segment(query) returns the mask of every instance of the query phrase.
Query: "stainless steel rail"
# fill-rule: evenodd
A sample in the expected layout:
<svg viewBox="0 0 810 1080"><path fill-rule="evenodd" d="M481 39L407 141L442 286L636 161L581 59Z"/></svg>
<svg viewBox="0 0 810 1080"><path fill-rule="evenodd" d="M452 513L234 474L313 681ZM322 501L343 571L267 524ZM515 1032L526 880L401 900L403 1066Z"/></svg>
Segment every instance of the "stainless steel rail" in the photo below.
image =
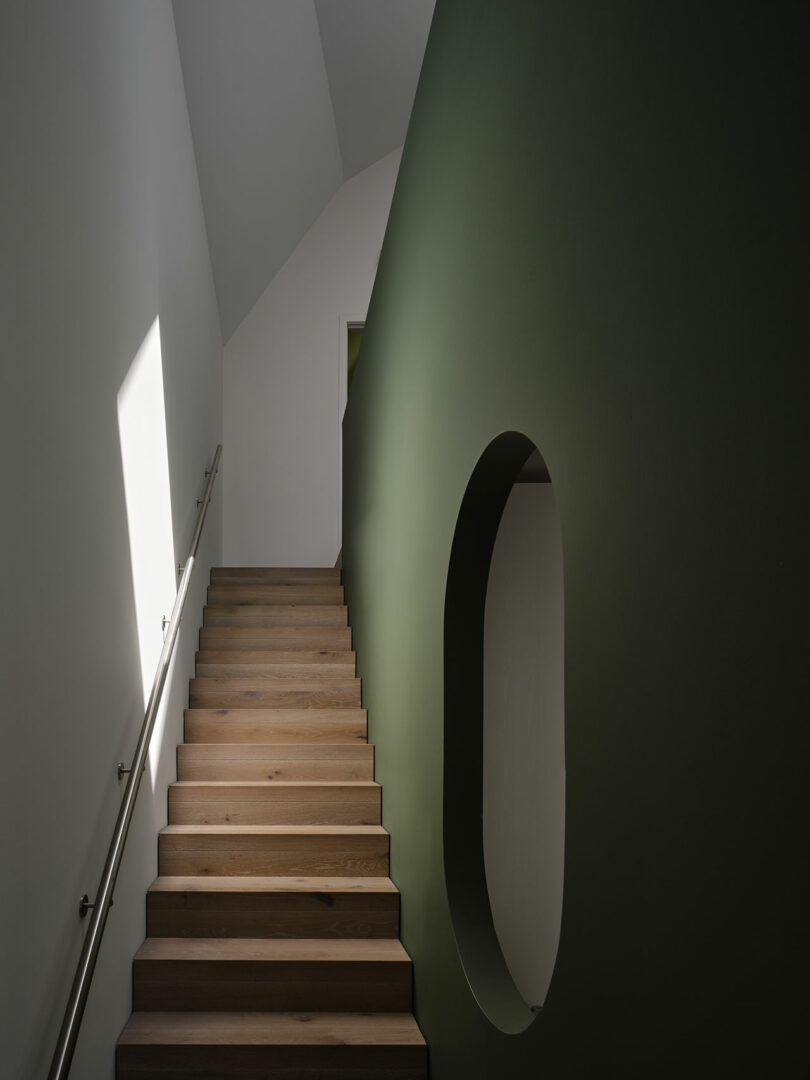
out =
<svg viewBox="0 0 810 1080"><path fill-rule="evenodd" d="M219 468L222 446L218 445L211 465L203 498L199 502L199 510L189 554L183 567L175 601L153 683L141 730L94 904L84 903L84 909L92 908L92 915L82 949L49 1074L49 1080L66 1080L68 1075L113 894L151 738L176 640L214 481Z"/></svg>

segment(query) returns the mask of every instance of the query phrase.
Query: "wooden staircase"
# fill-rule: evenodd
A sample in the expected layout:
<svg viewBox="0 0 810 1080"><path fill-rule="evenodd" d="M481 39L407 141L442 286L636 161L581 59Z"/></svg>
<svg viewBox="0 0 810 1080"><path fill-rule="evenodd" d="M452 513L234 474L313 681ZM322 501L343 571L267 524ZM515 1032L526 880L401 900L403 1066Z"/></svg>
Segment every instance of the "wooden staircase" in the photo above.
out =
<svg viewBox="0 0 810 1080"><path fill-rule="evenodd" d="M185 721L185 743L178 747L178 780L169 790L169 823L159 836L159 875L147 894L147 937L133 964L133 1012L117 1044L117 1080L281 1080L425 1080L427 1073L426 1046L413 1017L411 961L399 941L399 894L388 874L388 836L380 823L380 788L373 780L373 748L369 746L339 569L213 569Z"/></svg>

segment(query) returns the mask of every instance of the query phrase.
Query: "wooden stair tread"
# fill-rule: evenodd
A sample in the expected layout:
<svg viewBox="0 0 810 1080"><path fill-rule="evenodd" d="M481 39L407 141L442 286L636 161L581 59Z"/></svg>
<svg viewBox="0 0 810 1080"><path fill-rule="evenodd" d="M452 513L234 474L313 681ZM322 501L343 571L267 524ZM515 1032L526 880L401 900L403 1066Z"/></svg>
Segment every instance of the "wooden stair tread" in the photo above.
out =
<svg viewBox="0 0 810 1080"><path fill-rule="evenodd" d="M195 659L197 663L224 663L244 665L269 663L276 664L315 664L343 666L356 663L355 653L351 650L261 650L257 649L238 650L202 649L196 652Z"/></svg>
<svg viewBox="0 0 810 1080"><path fill-rule="evenodd" d="M322 689L329 686L353 688L359 686L361 680L357 676L336 674L327 672L322 676L292 674L288 675L270 674L241 674L230 676L203 676L193 677L189 681L193 689L260 690L269 688L296 689Z"/></svg>
<svg viewBox="0 0 810 1080"><path fill-rule="evenodd" d="M120 1043L126 1045L159 1043L169 1045L201 1044L208 1045L409 1045L424 1046L424 1040L412 1015L408 1013L380 1014L314 1012L310 1013L274 1013L137 1012L132 1014L120 1037Z"/></svg>
<svg viewBox="0 0 810 1080"><path fill-rule="evenodd" d="M161 835L203 835L207 833L218 835L236 834L247 835L287 835L296 836L313 835L336 836L388 836L387 831L380 825L356 825L352 824L332 825L327 824L277 825L268 824L248 825L170 824L161 828Z"/></svg>
<svg viewBox="0 0 810 1080"><path fill-rule="evenodd" d="M291 580L280 582L261 582L257 584L239 581L231 582L214 582L208 585L208 591L237 596L254 594L289 598L293 603L300 596L319 596L330 598L343 595L343 586L338 579L323 582L311 582ZM324 601L329 604L330 599Z"/></svg>
<svg viewBox="0 0 810 1080"><path fill-rule="evenodd" d="M235 892L242 893L295 893L304 892L333 893L398 893L397 887L389 877L360 877L270 876L240 877L230 876L158 876L148 890L153 893Z"/></svg>
<svg viewBox="0 0 810 1080"><path fill-rule="evenodd" d="M248 720L298 722L312 720L331 720L343 722L353 716L366 721L366 710L360 707L320 707L315 709L278 706L259 707L246 709L232 710L227 707L213 707L189 708L185 710L186 717L213 720L226 720L229 716L244 722Z"/></svg>
<svg viewBox="0 0 810 1080"><path fill-rule="evenodd" d="M145 940L135 955L135 962L168 961L195 962L235 962L270 963L275 962L360 963L377 962L410 964L410 958L399 940L394 938L351 939L331 938L181 938L153 937Z"/></svg>
<svg viewBox="0 0 810 1080"><path fill-rule="evenodd" d="M209 781L175 781L169 787L186 790L193 788L212 789L234 788L239 789L272 789L331 788L347 787L353 789L364 788L380 788L379 784L375 781L329 780L307 781L274 781L266 780L258 781L213 780Z"/></svg>

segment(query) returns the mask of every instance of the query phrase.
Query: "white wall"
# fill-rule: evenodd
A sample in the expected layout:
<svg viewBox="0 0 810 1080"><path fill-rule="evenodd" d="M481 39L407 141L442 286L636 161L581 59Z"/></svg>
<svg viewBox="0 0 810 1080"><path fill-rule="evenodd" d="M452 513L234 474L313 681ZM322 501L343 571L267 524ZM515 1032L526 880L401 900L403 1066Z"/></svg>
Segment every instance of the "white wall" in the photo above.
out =
<svg viewBox="0 0 810 1080"><path fill-rule="evenodd" d="M551 979L559 940L563 884L565 788L563 674L563 571L560 526L551 483L515 483L503 513L493 551L486 600L484 652L484 749L483 830L486 877L496 933L515 984L529 1006L542 1005Z"/></svg>
<svg viewBox="0 0 810 1080"><path fill-rule="evenodd" d="M160 320L174 553L179 560L189 544L204 472L221 431L221 340L171 8L169 1L73 0L69 5L33 0L3 7L0 17L0 201L2 340L2 516L2 644L2 774L0 778L3 861L0 1032L2 1075L27 1080L46 1075L85 926L78 918L78 896L95 890L121 793L114 765L131 754L144 709L117 410L117 394L154 319ZM145 891L156 873L157 831L166 819L166 784L171 779L208 564L221 558L220 497L209 516L182 634L159 760L145 775L72 1074L72 1080L112 1080L114 1042L130 1011L132 957L144 936Z"/></svg>
<svg viewBox="0 0 810 1080"><path fill-rule="evenodd" d="M340 318L365 319L399 165L400 151L395 151L343 185L226 345L224 358L225 508L224 559L227 565L333 565L339 549Z"/></svg>

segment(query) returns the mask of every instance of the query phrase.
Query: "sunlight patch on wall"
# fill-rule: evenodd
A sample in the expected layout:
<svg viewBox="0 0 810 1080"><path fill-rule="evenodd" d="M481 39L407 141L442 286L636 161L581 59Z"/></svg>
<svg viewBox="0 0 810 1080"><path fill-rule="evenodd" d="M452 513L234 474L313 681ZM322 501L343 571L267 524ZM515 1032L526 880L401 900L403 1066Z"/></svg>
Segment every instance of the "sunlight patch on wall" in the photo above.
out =
<svg viewBox="0 0 810 1080"><path fill-rule="evenodd" d="M146 706L163 644L162 618L170 615L176 594L176 576L159 318L156 318L144 339L119 390L117 398L118 419L130 545L132 576L144 702ZM153 785L162 741L171 670L149 749L149 762Z"/></svg>

